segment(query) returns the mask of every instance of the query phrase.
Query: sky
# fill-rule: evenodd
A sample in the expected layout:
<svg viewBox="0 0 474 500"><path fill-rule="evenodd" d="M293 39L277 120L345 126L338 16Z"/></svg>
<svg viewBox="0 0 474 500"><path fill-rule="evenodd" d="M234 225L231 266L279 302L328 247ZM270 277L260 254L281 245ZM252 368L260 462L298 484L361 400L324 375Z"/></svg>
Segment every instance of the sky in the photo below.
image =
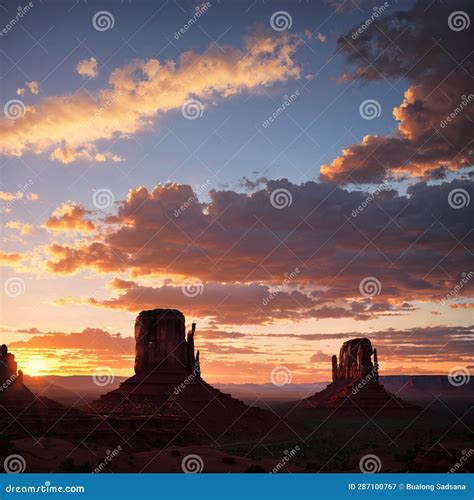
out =
<svg viewBox="0 0 474 500"><path fill-rule="evenodd" d="M368 0L284 1L54 1L38 0L20 6L1 3L0 55L1 59L0 187L2 291L0 335L27 374L90 374L105 366L118 375L133 374L133 323L140 310L171 307L182 310L189 325L196 320L203 375L209 382L268 383L277 369L298 383L328 380L331 357L345 340L366 335L378 349L382 374L430 374L473 369L472 230L473 184L472 5L468 0L372 2Z"/></svg>

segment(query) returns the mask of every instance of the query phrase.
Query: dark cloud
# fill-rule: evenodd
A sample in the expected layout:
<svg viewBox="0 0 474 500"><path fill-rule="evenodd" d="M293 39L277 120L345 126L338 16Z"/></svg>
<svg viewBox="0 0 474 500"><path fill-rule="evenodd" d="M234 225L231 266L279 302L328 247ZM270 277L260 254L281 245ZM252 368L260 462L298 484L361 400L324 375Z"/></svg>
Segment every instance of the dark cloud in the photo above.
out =
<svg viewBox="0 0 474 500"><path fill-rule="evenodd" d="M393 110L394 116L399 123L397 132L389 136L367 135L360 144L350 145L344 149L343 155L321 168L321 179L344 183L358 183L381 182L385 177L394 175L429 176L433 170L439 175L443 167L454 171L474 165L474 155L472 146L474 114L472 87L472 75L474 67L471 51L471 31L467 29L458 31L449 28L448 19L451 13L458 10L474 15L470 0L456 0L448 3L419 1L408 11L394 12L378 18L364 31L354 38L357 27L338 39L338 49L345 57L348 64L354 66L355 70L344 75L341 80L377 81L392 80L396 84L407 79L410 84L400 105Z"/></svg>
<svg viewBox="0 0 474 500"><path fill-rule="evenodd" d="M212 191L209 205L194 201L177 218L172 214L191 196L197 199L190 186L170 184L149 191L144 187L131 191L113 218L114 226L92 243L79 243L75 246L54 244L49 248L53 259L47 264L52 272L66 274L89 268L98 272L127 272L138 277L157 275L170 278L160 286L145 286L135 281L116 279L110 283L117 294L109 299L88 299L90 305L134 311L158 305L184 308L192 314L211 317L229 324L262 323L275 319L331 318L352 317L363 320L377 314L397 314L414 310L411 302L443 300L458 283L463 272L469 271L472 263L468 247L472 245L471 214L468 206L455 210L449 202L454 190L461 190L474 196L471 182L458 180L438 185L413 184L403 196L392 189L382 190L374 194L345 190L328 183L310 182L298 185L282 180L268 182L266 188L250 194L227 191ZM291 205L281 211L272 206L271 193L282 188L291 196ZM203 282L205 292L193 298L186 297L179 285L185 276L191 284ZM379 294L368 298L361 295L360 284L366 278L376 278L380 283ZM466 286L459 293L459 299L472 296L472 287Z"/></svg>

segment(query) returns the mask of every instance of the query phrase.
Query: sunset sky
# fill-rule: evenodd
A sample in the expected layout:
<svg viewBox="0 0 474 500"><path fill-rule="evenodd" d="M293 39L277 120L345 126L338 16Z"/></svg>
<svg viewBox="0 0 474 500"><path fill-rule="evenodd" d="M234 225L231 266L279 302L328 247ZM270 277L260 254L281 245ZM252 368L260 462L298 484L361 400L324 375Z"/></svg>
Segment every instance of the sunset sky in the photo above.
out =
<svg viewBox="0 0 474 500"><path fill-rule="evenodd" d="M295 383L328 380L331 357L348 338L364 335L378 348L382 374L448 373L455 366L473 367L473 120L472 1L443 2L299 1L96 1L33 1L17 22L18 5L2 4L0 41L2 114L0 121L0 199L2 250L1 338L16 356L20 367L28 374L90 374L98 367L108 366L118 375L133 374L133 323L139 310L170 307L182 310L189 325L196 320L203 375L210 382L268 382L273 367L287 366Z"/></svg>

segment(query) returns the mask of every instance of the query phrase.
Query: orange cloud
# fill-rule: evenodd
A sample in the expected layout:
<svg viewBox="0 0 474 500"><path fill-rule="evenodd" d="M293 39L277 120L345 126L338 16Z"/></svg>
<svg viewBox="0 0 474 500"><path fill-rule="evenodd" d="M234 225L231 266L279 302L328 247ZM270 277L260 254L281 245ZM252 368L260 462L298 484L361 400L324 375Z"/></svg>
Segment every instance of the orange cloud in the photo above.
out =
<svg viewBox="0 0 474 500"><path fill-rule="evenodd" d="M67 163L84 156L96 141L129 136L150 127L150 119L162 113L178 109L191 97L201 99L204 103L214 101L216 97L225 98L247 91L254 91L281 81L300 77L301 69L291 58L301 41L294 36L284 34L277 37L262 35L247 38L244 49L228 48L224 52L212 46L203 55L191 51L183 53L177 63L172 61L161 62L155 59L136 60L114 70L109 77L109 86L92 95L83 91L70 95L49 97L28 108L21 120L0 120L0 154L21 156L27 151L38 153L53 150L50 158ZM93 156L94 161L101 161L100 157Z"/></svg>
<svg viewBox="0 0 474 500"><path fill-rule="evenodd" d="M97 61L93 56L89 59L80 60L76 66L76 70L79 75L94 78L98 76Z"/></svg>
<svg viewBox="0 0 474 500"><path fill-rule="evenodd" d="M32 234L33 230L33 226L30 224L24 223L17 221L11 221L6 223L5 227L19 231L22 235L27 235Z"/></svg>
<svg viewBox="0 0 474 500"><path fill-rule="evenodd" d="M88 232L93 231L95 227L92 221L85 219L85 217L89 212L79 205L64 203L60 207L53 211L51 216L46 223L45 226L52 231L79 231Z"/></svg>
<svg viewBox="0 0 474 500"><path fill-rule="evenodd" d="M20 261L22 258L21 254L16 253L0 252L0 264L13 264Z"/></svg>

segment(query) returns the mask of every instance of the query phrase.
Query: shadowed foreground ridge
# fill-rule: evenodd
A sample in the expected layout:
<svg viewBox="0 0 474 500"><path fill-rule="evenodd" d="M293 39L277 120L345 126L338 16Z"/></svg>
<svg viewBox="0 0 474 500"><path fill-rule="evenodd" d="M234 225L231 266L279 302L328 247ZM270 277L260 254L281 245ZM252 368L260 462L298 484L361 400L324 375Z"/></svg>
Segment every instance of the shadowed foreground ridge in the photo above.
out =
<svg viewBox="0 0 474 500"><path fill-rule="evenodd" d="M372 348L371 340L365 338L356 338L343 343L339 356L339 363L336 355L332 355L332 382L325 389L302 401L302 407L319 407L349 409L397 409L412 408L414 407L387 391L379 381L379 368L377 350Z"/></svg>

